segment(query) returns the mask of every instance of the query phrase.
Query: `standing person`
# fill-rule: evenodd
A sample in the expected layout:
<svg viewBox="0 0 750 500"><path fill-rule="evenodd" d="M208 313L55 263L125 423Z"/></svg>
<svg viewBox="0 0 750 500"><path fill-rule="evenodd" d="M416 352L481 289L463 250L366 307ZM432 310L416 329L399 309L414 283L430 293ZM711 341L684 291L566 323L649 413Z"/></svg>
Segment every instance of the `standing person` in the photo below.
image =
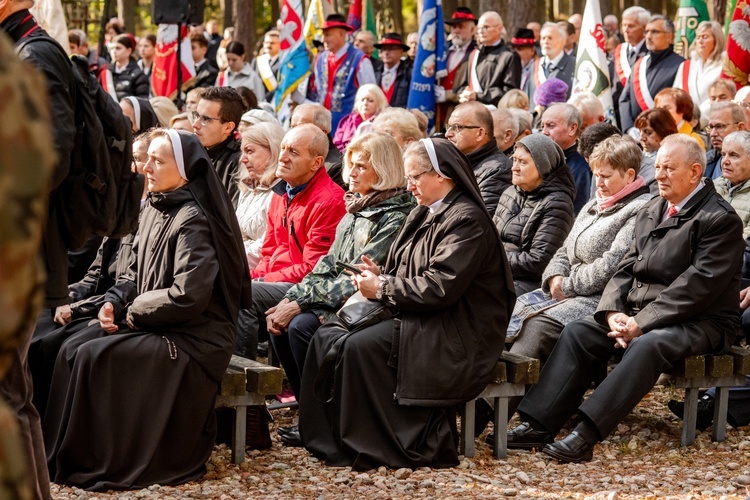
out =
<svg viewBox="0 0 750 500"><path fill-rule="evenodd" d="M467 70L462 79L457 81L454 86L459 96L459 102L478 101L484 104L496 105L507 91L519 88L521 77L521 66L520 57L506 44L502 38L504 27L502 17L496 12L490 11L485 13L480 17L477 28L477 40L480 45L471 52Z"/></svg>
<svg viewBox="0 0 750 500"><path fill-rule="evenodd" d="M140 58L137 62L138 66L144 74L148 77L151 75L156 48L156 36L153 34L148 34L141 37L138 43L138 53Z"/></svg>
<svg viewBox="0 0 750 500"><path fill-rule="evenodd" d="M661 374L673 367L687 356L722 352L730 347L739 332L740 271L744 246L741 221L732 208L716 192L710 180L704 180L705 154L695 140L681 133L666 137L657 156L656 169L660 196L648 202L636 215L634 242L605 288L595 314L566 326L539 378L517 409L523 423L508 433L508 448L535 448L563 462L591 461L595 444L608 436L613 430L651 390ZM595 376L606 371L607 360L620 349L624 350L622 359L590 395L581 403ZM563 439L553 443L555 436L575 411L582 421Z"/></svg>
<svg viewBox="0 0 750 500"><path fill-rule="evenodd" d="M527 28L519 28L511 40L511 45L521 59L522 75L519 89L525 90L528 89L528 85L529 79L533 77L538 56L536 51L534 35L533 31ZM528 95L529 97L533 96L533 93Z"/></svg>
<svg viewBox="0 0 750 500"><path fill-rule="evenodd" d="M258 101L264 100L267 102L272 103L278 83L276 77L278 73L280 61L279 59L280 47L280 36L278 30L271 30L265 33L263 41L263 53L257 56L252 63L253 67L260 77L265 87L265 98Z"/></svg>
<svg viewBox="0 0 750 500"><path fill-rule="evenodd" d="M435 90L436 100L438 105L440 123L436 124L436 130L443 130L443 125L448 119L459 98L456 83L462 80L467 69L470 55L476 47L474 39L476 32L477 19L468 7L457 7L451 18L444 22L450 27L450 44L447 49L447 76L438 79Z"/></svg>
<svg viewBox="0 0 750 500"><path fill-rule="evenodd" d="M25 44L18 57L43 73L46 80L46 94L51 132L51 142L57 154L57 161L53 165L49 185L49 195L40 251L45 273L43 314L53 314L54 308L68 303L67 279L68 271L68 255L62 232L61 220L68 215L61 213L67 207L61 206L58 189L69 174L76 133L75 109L76 93L76 79L73 69L62 48L40 27L28 10L33 6L33 0L19 0L14 2L0 1L0 30L6 34L16 46ZM33 325L26 325L16 349L12 350L10 369L0 384L0 393L17 418L20 429L34 496L45 499L50 498L49 479L39 416L32 403L32 383L28 365L27 355L33 332ZM30 102L36 102L36 92L30 92ZM36 116L27 111L25 116ZM28 282L34 282L33 278L28 277Z"/></svg>
<svg viewBox="0 0 750 500"><path fill-rule="evenodd" d="M244 45L236 40L228 44L226 48L227 68L219 72L214 86L221 87L226 86L236 88L241 87L245 87L251 90L255 95L258 102L263 102L266 97L265 85L258 74L253 68L250 62L246 62L246 55Z"/></svg>
<svg viewBox="0 0 750 500"><path fill-rule="evenodd" d="M240 122L243 112L242 99L235 89L228 87L209 87L198 102L197 110L188 114L196 135L201 143L206 149L213 165L235 205L238 195L237 177L239 169L239 160L241 153L240 144L235 133L237 126Z"/></svg>
<svg viewBox="0 0 750 500"><path fill-rule="evenodd" d="M149 160L144 168L150 193L133 246L135 259L127 273L105 294L105 303L99 311L99 323L71 337L63 345L57 359L45 420L45 440L48 451L48 463L53 481L92 490L139 489L154 484L179 484L202 477L216 439L215 402L217 387L231 358L239 308L249 303L250 285L239 229L230 200L196 136L171 130L155 132L148 152ZM132 391L136 387L152 389Z"/></svg>
<svg viewBox="0 0 750 500"><path fill-rule="evenodd" d="M310 94L311 100L321 104L332 112L332 128L331 133L334 135L341 119L351 112L354 106L356 92L359 86L369 83L377 84L372 64L363 52L357 49L347 41L348 33L354 29L347 24L343 14L330 14L323 25L323 39L325 50L318 54L314 63L313 88Z"/></svg>
<svg viewBox="0 0 750 500"><path fill-rule="evenodd" d="M676 74L684 59L673 51L673 45L675 28L673 22L661 15L655 15L650 18L645 31L645 43L648 53L636 62L618 103L620 112L621 128L624 132L629 132L634 126L634 120L641 112L654 107L654 97L660 90L672 86Z"/></svg>
<svg viewBox="0 0 750 500"><path fill-rule="evenodd" d="M384 38L374 46L380 51L383 67L378 77L378 84L385 95L389 106L406 108L412 74L412 63L401 59L404 53L409 49L408 45L404 44L399 33L386 33Z"/></svg>
<svg viewBox="0 0 750 500"><path fill-rule="evenodd" d="M103 88L118 102L124 98L130 96L148 98L150 90L149 79L141 70L133 56L135 48L134 36L127 34L116 36L109 51L112 57L112 62L107 69L100 74L100 82Z"/></svg>
<svg viewBox="0 0 750 500"><path fill-rule="evenodd" d="M616 46L610 68L610 74L612 78L613 99L618 124L620 124L619 108L617 104L634 66L638 59L646 55L648 50L645 44L645 30L651 14L641 6L633 6L624 10L622 16L622 28L624 41Z"/></svg>
<svg viewBox="0 0 750 500"><path fill-rule="evenodd" d="M213 62L206 58L208 47L208 41L202 33L198 33L192 32L190 37L192 56L195 66L196 74L194 78L194 82L189 86L184 86L182 91L187 92L193 89L201 87L206 88L214 85L218 74L218 69Z"/></svg>
<svg viewBox="0 0 750 500"><path fill-rule="evenodd" d="M383 465L391 468L450 467L457 465L454 406L476 397L493 375L503 345L504 333L515 298L508 264L497 233L482 200L471 168L463 155L446 139L423 139L410 145L404 155L407 186L419 204L410 214L382 266L365 257L355 280L362 297L387 304L398 316L370 325L348 337L341 347L330 382L333 389L326 404L316 396L316 379L332 344L347 331L335 320L317 330L305 360L300 401L300 434L308 450L331 466L351 466L353 470L368 470Z"/></svg>
<svg viewBox="0 0 750 500"><path fill-rule="evenodd" d="M695 104L699 106L701 113L708 113L710 109L709 90L710 86L720 78L723 60L726 56L725 48L726 43L722 26L715 21L702 21L695 30L695 37L690 48L690 58L682 63L675 77L673 86L681 89L688 93Z"/></svg>
<svg viewBox="0 0 750 500"><path fill-rule="evenodd" d="M379 82L383 69L383 61L373 55L375 50L375 44L377 41L376 36L371 32L367 30L360 30L355 37L353 43L354 47L362 51L371 60L376 78Z"/></svg>
<svg viewBox="0 0 750 500"><path fill-rule="evenodd" d="M410 32L407 36L407 45L409 46L409 50L406 56L413 64L415 59L419 41L419 36L418 32Z"/></svg>
<svg viewBox="0 0 750 500"><path fill-rule="evenodd" d="M532 101L537 88L550 79L554 78L563 81L567 86L567 92L565 100L569 98L572 90L575 65L575 57L565 53L564 48L567 37L565 29L554 23L548 22L543 25L540 34L540 44L542 57L536 60L532 73L527 81L527 86L523 89Z"/></svg>

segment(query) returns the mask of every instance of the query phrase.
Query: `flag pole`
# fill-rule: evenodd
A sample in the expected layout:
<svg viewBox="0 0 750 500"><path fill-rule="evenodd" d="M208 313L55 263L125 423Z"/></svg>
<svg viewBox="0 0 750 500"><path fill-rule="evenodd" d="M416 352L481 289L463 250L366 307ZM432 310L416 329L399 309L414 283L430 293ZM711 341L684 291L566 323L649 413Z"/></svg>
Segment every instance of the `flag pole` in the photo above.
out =
<svg viewBox="0 0 750 500"><path fill-rule="evenodd" d="M176 58L177 80L177 93L176 97L175 102L176 107L182 112L183 111L182 90L182 58L181 60L182 35L181 31L182 23L178 21L177 26L177 54Z"/></svg>

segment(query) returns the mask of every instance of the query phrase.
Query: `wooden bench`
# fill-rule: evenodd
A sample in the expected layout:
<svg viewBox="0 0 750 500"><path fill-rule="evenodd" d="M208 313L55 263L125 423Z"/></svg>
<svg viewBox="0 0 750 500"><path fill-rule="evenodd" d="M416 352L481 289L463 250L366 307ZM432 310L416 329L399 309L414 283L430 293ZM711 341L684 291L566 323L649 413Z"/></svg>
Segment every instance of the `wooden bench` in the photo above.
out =
<svg viewBox="0 0 750 500"><path fill-rule="evenodd" d="M490 383L478 397L487 398L493 400L494 414L494 448L493 455L497 458L504 458L507 454L507 435L508 407L509 397L524 396L526 385L534 384L538 381L540 366L539 360L507 352L503 352L497 365L495 375ZM471 400L464 405L461 417L461 426L459 450L465 457L473 457L475 449L475 400Z"/></svg>
<svg viewBox="0 0 750 500"><path fill-rule="evenodd" d="M680 365L670 372L676 376L675 384L677 388L685 389L684 409L681 442L682 446L688 446L695 442L698 405L698 393L700 388L716 387L712 432L711 437L713 441L724 441L726 434L728 397L730 387L744 386L746 375L750 374L750 348L732 347L729 353L724 355L710 355L690 356L684 359Z"/></svg>
<svg viewBox="0 0 750 500"><path fill-rule="evenodd" d="M281 393L283 376L280 368L274 367L255 361L233 355L221 383L219 394L216 401L216 407L227 407L235 410L235 417L232 427L232 436L231 441L232 461L235 465L243 462L245 458L246 423L246 411L248 406L265 405L265 396Z"/></svg>

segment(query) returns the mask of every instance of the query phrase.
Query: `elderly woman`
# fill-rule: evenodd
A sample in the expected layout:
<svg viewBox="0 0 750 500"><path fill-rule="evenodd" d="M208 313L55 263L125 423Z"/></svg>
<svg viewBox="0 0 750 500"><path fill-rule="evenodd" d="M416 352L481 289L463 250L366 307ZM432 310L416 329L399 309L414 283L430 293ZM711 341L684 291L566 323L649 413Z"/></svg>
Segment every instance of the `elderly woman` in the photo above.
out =
<svg viewBox="0 0 750 500"><path fill-rule="evenodd" d="M688 93L694 103L699 106L701 113L707 116L710 109L709 87L720 78L722 70L722 61L726 55L725 50L726 45L723 27L717 21L702 21L695 30L695 35L690 50L690 57L680 65L672 87L681 89Z"/></svg>
<svg viewBox="0 0 750 500"><path fill-rule="evenodd" d="M159 125L158 116L147 98L128 96L120 101L120 107L126 117L130 120L134 136L139 134Z"/></svg>
<svg viewBox="0 0 750 500"><path fill-rule="evenodd" d="M248 262L251 269L258 264L266 229L268 210L273 193L271 188L278 181L275 174L282 139L284 135L283 129L277 123L260 123L245 130L242 134L241 152L239 178L238 184L240 193L236 212L242 235Z"/></svg>
<svg viewBox="0 0 750 500"><path fill-rule="evenodd" d="M640 175L645 181L652 195L658 195L658 188L655 178L655 169L654 164L656 155L661 145L662 140L667 136L678 133L677 127L673 117L667 110L660 108L655 108L645 111L640 114L635 121L635 127L640 131L640 143L643 149L641 162Z"/></svg>
<svg viewBox="0 0 750 500"><path fill-rule="evenodd" d="M379 113L389 106L387 99L380 87L374 84L366 84L359 87L355 97L355 108L353 112L342 118L338 125L333 141L336 147L343 153L351 140L358 135L370 131L372 126L372 122Z"/></svg>
<svg viewBox="0 0 750 500"><path fill-rule="evenodd" d="M698 134L694 132L690 123L693 119L694 111L694 104L689 94L682 89L674 88L665 88L658 92L654 98L654 106L668 111L676 124L678 133L684 134L696 139L705 151L705 142Z"/></svg>
<svg viewBox="0 0 750 500"><path fill-rule="evenodd" d="M170 130L155 132L148 153L148 162L145 166L149 196L133 246L134 260L130 268L105 295L98 324L68 339L62 347L55 366L44 426L44 434L51 480L91 490L140 489L152 484L179 484L202 477L214 445L216 428L214 404L216 391L232 353L239 307L249 306L249 271L231 201L199 140L193 135Z"/></svg>
<svg viewBox="0 0 750 500"><path fill-rule="evenodd" d="M383 263L392 243L414 205L413 196L404 189L404 173L402 153L394 138L384 134L370 133L353 139L344 156L344 178L350 187L345 197L347 213L338 225L335 239L328 254L321 258L313 270L299 283L291 287L276 307L267 316L268 331L272 334L271 341L285 371L295 396L300 397L300 379L306 355L311 339L322 323L331 318L335 313L356 290L349 273L336 262L357 264L363 255L378 263ZM281 431L282 441L293 444L294 440L287 437L288 431Z"/></svg>
<svg viewBox="0 0 750 500"><path fill-rule="evenodd" d="M376 116L373 122L373 132L378 132L393 136L403 151L411 143L420 139L422 136L416 116L406 109L394 107L388 107Z"/></svg>
<svg viewBox="0 0 750 500"><path fill-rule="evenodd" d="M346 337L342 322L334 320L320 328L314 337L305 363L300 404L300 432L306 448L331 466L350 466L355 470L368 470L383 465L391 468L448 467L457 465L454 406L476 397L491 379L502 347L509 315L515 298L510 273L500 240L485 206L468 160L447 139L424 139L409 146L403 157L409 188L420 206L411 212L390 250L384 266L380 267L364 256L361 274L355 277L362 299L389 305L396 316L370 325ZM334 356L335 368L327 385L317 378L326 357ZM333 389L329 397L317 390L318 382ZM343 316L353 305L346 305L338 314ZM328 351L338 348L338 358Z"/></svg>
<svg viewBox="0 0 750 500"><path fill-rule="evenodd" d="M547 136L533 133L517 142L513 157L512 178L513 186L506 189L500 197L494 217L494 222L499 232L510 266L517 295L534 290L540 286L543 271L556 251L561 247L573 223L573 200L575 196L575 184L561 148Z"/></svg>

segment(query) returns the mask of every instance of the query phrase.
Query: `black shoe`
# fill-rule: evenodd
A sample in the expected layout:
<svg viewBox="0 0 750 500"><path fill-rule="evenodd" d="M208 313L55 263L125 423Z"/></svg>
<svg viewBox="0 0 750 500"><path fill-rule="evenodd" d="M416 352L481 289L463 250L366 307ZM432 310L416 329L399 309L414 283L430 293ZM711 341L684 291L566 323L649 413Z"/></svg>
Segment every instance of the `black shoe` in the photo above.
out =
<svg viewBox="0 0 750 500"><path fill-rule="evenodd" d="M524 422L507 433L507 447L510 449L530 449L534 448L538 450L548 444L553 442L553 438L548 431L533 429L529 423ZM489 435L486 441L491 444L494 444L494 435Z"/></svg>
<svg viewBox="0 0 750 500"><path fill-rule="evenodd" d="M263 341L265 342L260 342L258 343L257 352L257 356L265 358L268 357L268 341Z"/></svg>
<svg viewBox="0 0 750 500"><path fill-rule="evenodd" d="M714 404L714 400L709 396L705 396L698 400L697 411L696 426L701 432L711 427L713 422ZM672 413L681 419L684 419L684 402L674 400L670 400L667 404Z"/></svg>
<svg viewBox="0 0 750 500"><path fill-rule="evenodd" d="M299 431L298 426L294 426L289 428L284 428L289 430L283 433L282 433L280 428L278 432L280 440L285 446L294 447L304 447L304 444L301 438Z"/></svg>
<svg viewBox="0 0 750 500"><path fill-rule="evenodd" d="M563 439L545 446L541 451L544 453L563 462L572 463L577 463L591 460L593 456L593 445L588 445L584 439L577 431L573 431Z"/></svg>
<svg viewBox="0 0 750 500"><path fill-rule="evenodd" d="M283 427L279 427L277 430L277 434L280 436L287 435L291 433L297 433L299 432L298 425L291 425L293 426Z"/></svg>
<svg viewBox="0 0 750 500"><path fill-rule="evenodd" d="M488 423L494 419L494 409L487 401L482 398L478 398L475 402L475 425L474 434L476 438L484 431Z"/></svg>

